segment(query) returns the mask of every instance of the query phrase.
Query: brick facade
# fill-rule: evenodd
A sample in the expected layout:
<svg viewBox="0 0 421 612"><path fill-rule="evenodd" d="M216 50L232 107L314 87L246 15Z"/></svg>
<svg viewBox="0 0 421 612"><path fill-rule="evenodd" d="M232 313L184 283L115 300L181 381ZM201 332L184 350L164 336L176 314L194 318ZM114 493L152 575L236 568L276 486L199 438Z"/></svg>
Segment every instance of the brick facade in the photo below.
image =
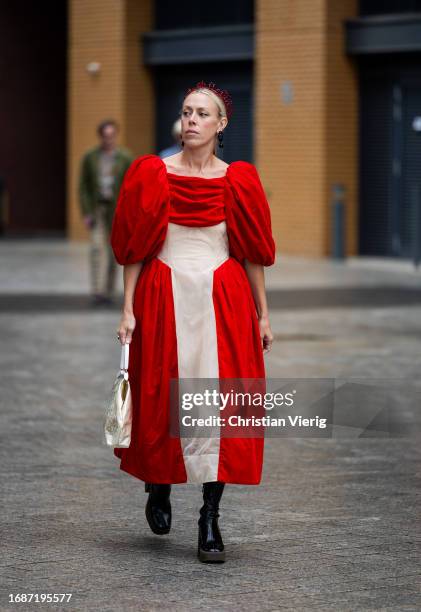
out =
<svg viewBox="0 0 421 612"><path fill-rule="evenodd" d="M358 129L356 72L353 64L344 54L343 19L356 14L357 6L354 0L331 1L327 0L256 0L255 105L255 158L271 203L274 230L280 255L284 253L308 256L330 255L331 241L330 189L333 182L344 183L347 189L347 255L356 253L357 163L357 135ZM283 99L290 91L293 95L289 104Z"/></svg>
<svg viewBox="0 0 421 612"><path fill-rule="evenodd" d="M70 239L87 239L87 233L83 225L77 198L77 183L80 159L83 152L97 142L96 126L103 118L114 117L121 126L120 143L128 147L137 155L150 151L153 145L154 102L150 75L141 64L139 38L141 31L151 30L151 1L144 0L69 0L68 96L68 222L68 234ZM100 74L93 76L86 71L86 64L94 61L101 63Z"/></svg>

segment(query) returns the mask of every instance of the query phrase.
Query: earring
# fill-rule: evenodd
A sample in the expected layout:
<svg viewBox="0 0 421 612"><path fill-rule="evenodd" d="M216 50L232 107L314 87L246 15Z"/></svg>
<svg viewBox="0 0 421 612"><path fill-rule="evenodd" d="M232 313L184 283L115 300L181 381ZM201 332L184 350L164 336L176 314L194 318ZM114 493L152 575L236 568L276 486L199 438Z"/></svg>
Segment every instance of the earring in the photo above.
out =
<svg viewBox="0 0 421 612"><path fill-rule="evenodd" d="M185 141L181 140L181 146L184 147L184 142Z"/></svg>
<svg viewBox="0 0 421 612"><path fill-rule="evenodd" d="M223 148L223 132L221 131L217 133L218 138L219 142L219 148Z"/></svg>

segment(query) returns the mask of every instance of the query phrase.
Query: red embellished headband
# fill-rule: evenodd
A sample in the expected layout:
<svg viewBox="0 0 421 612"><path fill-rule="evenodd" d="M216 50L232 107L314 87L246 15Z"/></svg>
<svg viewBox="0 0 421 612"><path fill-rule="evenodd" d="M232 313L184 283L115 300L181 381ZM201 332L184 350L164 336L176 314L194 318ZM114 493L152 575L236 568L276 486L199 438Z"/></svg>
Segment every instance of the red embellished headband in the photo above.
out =
<svg viewBox="0 0 421 612"><path fill-rule="evenodd" d="M216 87L215 83L211 82L207 83L204 81L199 81L195 86L188 89L185 94L185 97L196 90L201 88L205 88L210 90L216 94L224 103L228 119L230 119L233 113L233 106L231 97L228 91Z"/></svg>

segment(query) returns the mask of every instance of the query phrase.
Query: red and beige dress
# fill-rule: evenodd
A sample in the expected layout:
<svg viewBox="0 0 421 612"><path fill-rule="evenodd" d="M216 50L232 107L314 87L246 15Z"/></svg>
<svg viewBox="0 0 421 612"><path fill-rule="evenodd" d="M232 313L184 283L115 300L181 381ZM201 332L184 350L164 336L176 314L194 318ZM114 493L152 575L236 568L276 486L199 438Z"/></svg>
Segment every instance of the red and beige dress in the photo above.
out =
<svg viewBox="0 0 421 612"><path fill-rule="evenodd" d="M256 168L248 162L236 161L229 165L225 176L217 178L189 177L169 173L163 160L155 155L143 155L134 161L125 175L114 215L110 240L117 262L122 265L144 262L135 289L133 306L136 323L130 350L129 374L134 412L130 448L114 450L122 470L146 482L159 483L200 483L212 481L241 484L258 484L261 478L264 444L263 437L218 437L182 439L170 435L170 380L185 378L226 379L231 378L265 378L265 368L256 309L244 264L244 259L267 267L275 262L275 243L272 235L270 209Z"/></svg>

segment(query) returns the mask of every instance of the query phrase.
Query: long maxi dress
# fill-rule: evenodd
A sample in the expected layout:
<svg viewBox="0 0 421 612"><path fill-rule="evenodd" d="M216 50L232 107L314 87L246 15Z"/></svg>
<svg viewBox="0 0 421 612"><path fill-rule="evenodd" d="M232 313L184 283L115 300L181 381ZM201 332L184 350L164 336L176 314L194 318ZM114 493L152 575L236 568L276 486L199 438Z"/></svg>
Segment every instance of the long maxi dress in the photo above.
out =
<svg viewBox="0 0 421 612"><path fill-rule="evenodd" d="M181 176L168 172L162 158L150 154L137 157L126 173L115 209L110 240L117 262L122 265L143 261L134 294L133 308L136 324L130 348L129 375L133 405L132 439L129 449L114 449L122 470L146 482L161 483L200 483L212 481L240 484L260 484L265 440L261 437L221 437L208 440L202 438L198 444L183 444L180 438L169 435L170 415L170 380L179 378L265 378L265 367L256 308L244 264L245 260L266 266L275 262L275 244L272 234L270 209L256 168L247 161L235 161L229 165L224 177L212 178Z"/></svg>

